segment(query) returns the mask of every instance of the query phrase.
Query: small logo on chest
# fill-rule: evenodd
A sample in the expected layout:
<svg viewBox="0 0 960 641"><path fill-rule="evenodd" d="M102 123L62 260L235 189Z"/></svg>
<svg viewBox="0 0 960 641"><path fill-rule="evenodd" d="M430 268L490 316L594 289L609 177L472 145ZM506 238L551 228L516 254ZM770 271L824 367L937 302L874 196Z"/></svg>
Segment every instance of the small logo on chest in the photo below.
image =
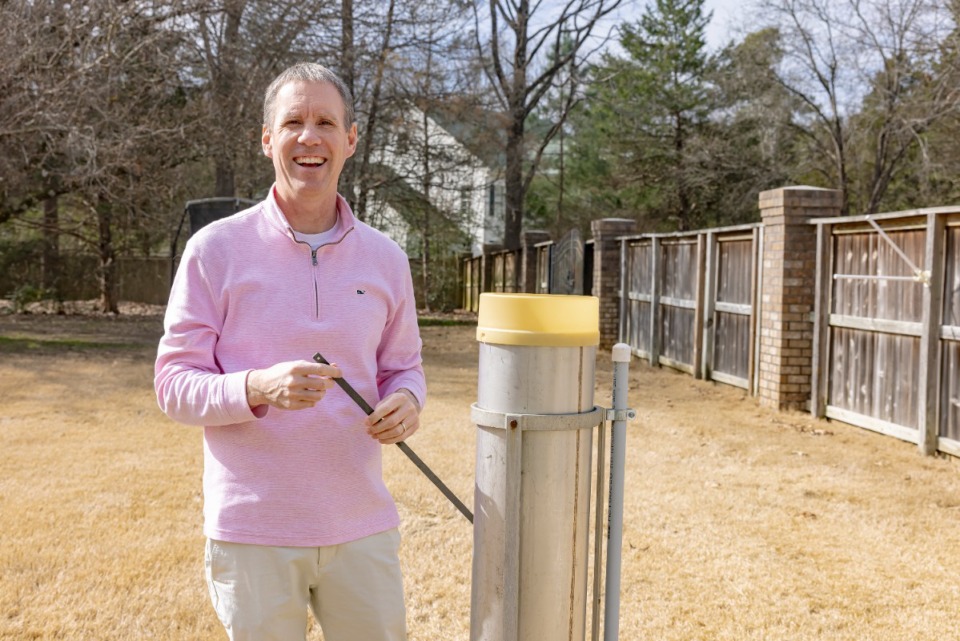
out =
<svg viewBox="0 0 960 641"><path fill-rule="evenodd" d="M359 289L357 289L356 292L357 295L363 295L366 293L365 290Z"/></svg>

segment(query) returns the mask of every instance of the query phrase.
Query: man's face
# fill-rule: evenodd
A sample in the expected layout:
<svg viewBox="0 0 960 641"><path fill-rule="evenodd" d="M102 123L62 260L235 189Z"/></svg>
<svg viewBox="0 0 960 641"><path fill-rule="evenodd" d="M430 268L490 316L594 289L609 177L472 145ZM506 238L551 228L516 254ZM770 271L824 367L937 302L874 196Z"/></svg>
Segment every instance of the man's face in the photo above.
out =
<svg viewBox="0 0 960 641"><path fill-rule="evenodd" d="M294 204L319 199L335 197L339 177L345 162L355 152L357 140L357 125L344 123L345 105L333 84L295 81L285 84L277 94L273 112L273 122L263 125L262 142L264 154L272 159L275 169L278 196L282 202Z"/></svg>

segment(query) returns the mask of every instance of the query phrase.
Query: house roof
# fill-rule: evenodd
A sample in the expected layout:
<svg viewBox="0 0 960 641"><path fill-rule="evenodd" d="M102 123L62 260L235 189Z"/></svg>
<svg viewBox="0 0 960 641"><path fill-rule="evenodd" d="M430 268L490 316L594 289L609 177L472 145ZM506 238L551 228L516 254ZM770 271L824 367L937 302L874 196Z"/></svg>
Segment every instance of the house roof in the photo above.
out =
<svg viewBox="0 0 960 641"><path fill-rule="evenodd" d="M502 168L505 163L505 139L506 119L503 113L485 109L455 99L432 105L426 111L427 115L439 126L451 135L484 164L491 168Z"/></svg>

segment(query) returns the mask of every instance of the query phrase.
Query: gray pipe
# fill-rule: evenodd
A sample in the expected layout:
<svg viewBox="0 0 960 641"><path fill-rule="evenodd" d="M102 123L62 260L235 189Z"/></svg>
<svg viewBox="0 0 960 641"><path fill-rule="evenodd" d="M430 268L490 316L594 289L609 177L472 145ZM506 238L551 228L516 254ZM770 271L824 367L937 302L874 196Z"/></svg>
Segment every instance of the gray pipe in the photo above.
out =
<svg viewBox="0 0 960 641"><path fill-rule="evenodd" d="M612 359L614 363L613 384L613 407L615 419L612 423L608 542L607 547L607 564L605 598L604 641L617 641L619 634L619 620L623 523L624 475L625 462L627 403L629 383L628 375L631 352L629 345L619 343L612 348Z"/></svg>

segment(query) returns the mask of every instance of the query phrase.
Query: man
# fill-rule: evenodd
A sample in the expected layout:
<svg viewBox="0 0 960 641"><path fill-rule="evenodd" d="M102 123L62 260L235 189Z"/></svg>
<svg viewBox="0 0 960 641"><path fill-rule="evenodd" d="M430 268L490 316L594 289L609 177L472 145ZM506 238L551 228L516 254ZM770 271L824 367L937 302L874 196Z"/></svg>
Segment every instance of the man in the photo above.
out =
<svg viewBox="0 0 960 641"><path fill-rule="evenodd" d="M408 258L394 242L356 219L336 188L345 160L354 153L358 138L351 98L342 81L321 65L303 63L286 70L266 90L262 136L263 153L273 161L276 181L267 199L252 208L206 226L188 242L171 292L157 358L155 384L160 408L174 420L204 426L204 523L207 580L213 605L232 640L304 640L309 607L321 624L326 641L393 641L407 638L398 551L398 513L381 477L381 445L402 441L417 430L426 389ZM368 418L333 382L342 375L376 408ZM317 350L335 365L324 365L308 360Z"/></svg>

